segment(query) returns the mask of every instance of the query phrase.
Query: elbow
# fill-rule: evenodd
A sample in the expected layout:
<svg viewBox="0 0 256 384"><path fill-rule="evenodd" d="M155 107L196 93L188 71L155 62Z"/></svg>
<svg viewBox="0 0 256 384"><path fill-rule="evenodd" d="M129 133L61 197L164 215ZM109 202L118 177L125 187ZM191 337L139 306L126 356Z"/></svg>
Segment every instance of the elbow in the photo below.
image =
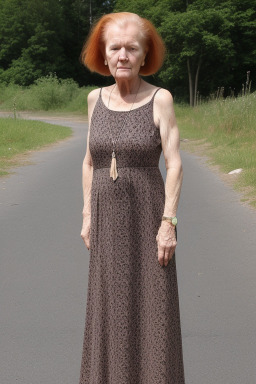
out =
<svg viewBox="0 0 256 384"><path fill-rule="evenodd" d="M93 166L92 164L87 162L88 161L83 161L82 168L82 177L85 182L87 182L85 181L89 179L90 180L91 180L93 172Z"/></svg>
<svg viewBox="0 0 256 384"><path fill-rule="evenodd" d="M183 181L183 167L181 163L180 172L180 185L182 185Z"/></svg>
<svg viewBox="0 0 256 384"><path fill-rule="evenodd" d="M183 173L184 175L183 169L182 162L180 165L180 177L182 181L183 179Z"/></svg>
<svg viewBox="0 0 256 384"><path fill-rule="evenodd" d="M166 170L168 171L170 169L176 170L176 172L180 175L181 179L183 175L183 168L181 158L177 158L179 159L173 159L170 161L165 160Z"/></svg>
<svg viewBox="0 0 256 384"><path fill-rule="evenodd" d="M82 164L82 168L84 169L85 167L88 168L93 168L93 166L91 158L87 158L87 156L85 156L85 157Z"/></svg>

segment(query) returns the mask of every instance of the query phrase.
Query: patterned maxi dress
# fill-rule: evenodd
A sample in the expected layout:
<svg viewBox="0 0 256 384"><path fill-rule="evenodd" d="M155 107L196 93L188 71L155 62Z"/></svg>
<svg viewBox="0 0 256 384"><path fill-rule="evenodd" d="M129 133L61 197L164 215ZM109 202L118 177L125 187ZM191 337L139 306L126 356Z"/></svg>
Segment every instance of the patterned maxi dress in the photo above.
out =
<svg viewBox="0 0 256 384"><path fill-rule="evenodd" d="M103 102L100 92L91 120L89 146L93 164L93 175L91 195L91 240L85 327L79 384L185 384L184 375L178 292L175 257L164 268L158 262L156 236L161 223L165 200L165 186L159 167L159 160L162 150L160 132L153 122L153 105L155 93L149 102L142 106L131 110L131 112L109 110ZM119 176L115 182L110 177L110 167L112 156L112 134L115 139L127 112L129 115L116 146L117 167Z"/></svg>

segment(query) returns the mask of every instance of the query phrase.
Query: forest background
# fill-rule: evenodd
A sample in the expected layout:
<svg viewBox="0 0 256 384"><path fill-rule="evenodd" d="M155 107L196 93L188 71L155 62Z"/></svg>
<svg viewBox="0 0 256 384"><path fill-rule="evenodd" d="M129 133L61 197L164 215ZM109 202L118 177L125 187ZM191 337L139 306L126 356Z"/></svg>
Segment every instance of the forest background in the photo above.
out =
<svg viewBox="0 0 256 384"><path fill-rule="evenodd" d="M255 41L256 19L256 0L128 0L0 0L0 85L16 84L23 86L31 86L38 78L54 73L60 79L73 79L81 86L108 85L112 79L91 73L80 63L79 58L82 47L92 25L101 15L114 11L127 11L134 12L151 20L157 28L166 43L167 53L165 62L160 72L147 80L170 90L177 101L189 102L194 105L200 100L221 91L224 96L237 95L245 88L249 73L252 80L252 91L255 87L254 81L256 70L256 50Z"/></svg>

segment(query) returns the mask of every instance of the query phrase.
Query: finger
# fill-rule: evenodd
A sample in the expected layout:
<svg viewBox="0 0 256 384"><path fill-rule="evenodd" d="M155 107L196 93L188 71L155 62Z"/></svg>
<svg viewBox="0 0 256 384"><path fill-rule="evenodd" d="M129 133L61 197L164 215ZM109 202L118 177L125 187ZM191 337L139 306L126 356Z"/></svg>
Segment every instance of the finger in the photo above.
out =
<svg viewBox="0 0 256 384"><path fill-rule="evenodd" d="M164 264L164 248L159 246L158 249L158 260L161 266L165 265Z"/></svg>
<svg viewBox="0 0 256 384"><path fill-rule="evenodd" d="M169 262L171 260L174 254L175 249L173 248L171 248L169 252Z"/></svg>
<svg viewBox="0 0 256 384"><path fill-rule="evenodd" d="M166 247L165 249L164 258L164 262L165 266L167 266L169 261L169 256L171 248L170 247Z"/></svg>
<svg viewBox="0 0 256 384"><path fill-rule="evenodd" d="M176 244L178 243L174 242L170 250L169 255L169 259L173 259L172 258L175 252L176 246Z"/></svg>

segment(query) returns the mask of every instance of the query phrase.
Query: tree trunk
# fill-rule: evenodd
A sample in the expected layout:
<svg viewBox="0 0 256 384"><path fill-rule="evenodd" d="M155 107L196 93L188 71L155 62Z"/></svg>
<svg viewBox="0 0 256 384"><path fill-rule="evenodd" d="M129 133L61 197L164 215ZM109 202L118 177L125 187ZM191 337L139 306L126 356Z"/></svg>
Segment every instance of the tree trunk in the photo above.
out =
<svg viewBox="0 0 256 384"><path fill-rule="evenodd" d="M189 76L189 86L190 102L190 103L191 108L194 104L193 89L193 85L192 72L189 58L187 58L188 78Z"/></svg>
<svg viewBox="0 0 256 384"><path fill-rule="evenodd" d="M197 97L197 93L198 83L199 73L202 61L202 57L200 56L198 63L195 79L194 90L194 99L193 97L194 105L193 103L194 107L196 105Z"/></svg>

